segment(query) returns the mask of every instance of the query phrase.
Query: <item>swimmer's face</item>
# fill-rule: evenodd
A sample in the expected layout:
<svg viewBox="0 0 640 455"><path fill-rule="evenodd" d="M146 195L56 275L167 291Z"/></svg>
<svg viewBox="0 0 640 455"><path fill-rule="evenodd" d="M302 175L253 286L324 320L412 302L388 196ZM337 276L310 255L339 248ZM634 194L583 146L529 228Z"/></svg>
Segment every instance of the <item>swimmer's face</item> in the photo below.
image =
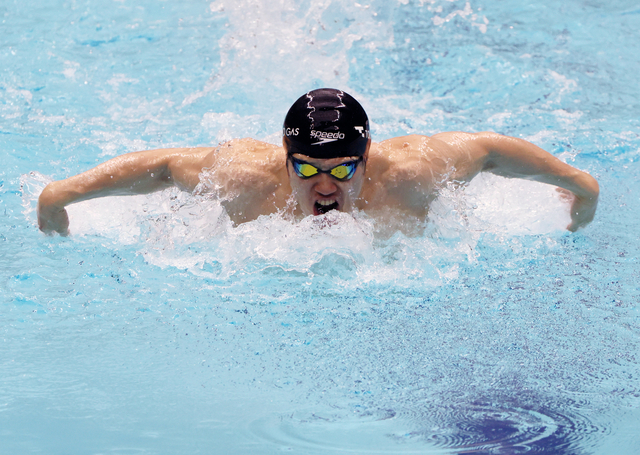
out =
<svg viewBox="0 0 640 455"><path fill-rule="evenodd" d="M328 171L345 163L357 161L357 166L351 178L345 180L341 180L327 173L320 172L307 178L299 177L295 171L292 159L287 159L287 169L291 186L300 208L305 216L312 215L320 215L330 210L337 210L347 212L353 211L356 200L360 194L364 180L365 160L358 160L358 157L346 157L327 159L315 159L299 154L294 154L293 158L299 163L305 163L323 171ZM338 176L342 174L336 172Z"/></svg>

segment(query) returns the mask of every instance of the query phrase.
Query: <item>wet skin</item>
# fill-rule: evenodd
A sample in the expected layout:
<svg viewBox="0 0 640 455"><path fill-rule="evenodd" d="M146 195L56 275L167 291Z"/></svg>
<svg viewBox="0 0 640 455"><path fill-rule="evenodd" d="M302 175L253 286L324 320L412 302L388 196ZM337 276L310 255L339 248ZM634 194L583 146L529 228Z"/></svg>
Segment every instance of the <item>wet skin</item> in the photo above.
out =
<svg viewBox="0 0 640 455"><path fill-rule="evenodd" d="M232 221L237 224L254 220L263 215L290 211L295 217L317 215L332 209L347 212L361 210L384 223L413 219L424 220L430 204L442 186L448 183L464 184L483 171L506 177L527 179L560 187L570 203L571 222L566 229L574 231L588 224L595 215L599 191L598 183L593 177L563 162L530 142L489 132L476 133L448 132L430 136L415 135L392 138L372 145L350 180L342 181L322 172L305 180L297 176L284 148L252 139L233 140L216 147L161 149L131 153L114 158L80 174L47 185L40 196L38 203L38 224L43 233L69 234L69 221L65 207L74 203L98 197L132 194L144 194L174 186L187 191L214 191ZM300 155L294 156L324 171L356 158L315 159Z"/></svg>

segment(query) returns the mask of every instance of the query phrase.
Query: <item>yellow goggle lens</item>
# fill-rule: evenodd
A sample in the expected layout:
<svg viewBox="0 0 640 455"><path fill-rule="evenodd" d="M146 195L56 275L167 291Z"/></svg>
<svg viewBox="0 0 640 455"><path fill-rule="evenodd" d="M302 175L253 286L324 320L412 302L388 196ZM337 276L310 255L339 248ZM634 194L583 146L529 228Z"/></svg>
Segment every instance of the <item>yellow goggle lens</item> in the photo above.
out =
<svg viewBox="0 0 640 455"><path fill-rule="evenodd" d="M310 177L318 173L318 169L315 167L309 164L303 163L305 164L300 164L297 169L298 173L305 177Z"/></svg>
<svg viewBox="0 0 640 455"><path fill-rule="evenodd" d="M349 168L352 166L343 165L339 165L339 166L332 168L330 172L332 176L341 180L346 178L349 174L351 169Z"/></svg>

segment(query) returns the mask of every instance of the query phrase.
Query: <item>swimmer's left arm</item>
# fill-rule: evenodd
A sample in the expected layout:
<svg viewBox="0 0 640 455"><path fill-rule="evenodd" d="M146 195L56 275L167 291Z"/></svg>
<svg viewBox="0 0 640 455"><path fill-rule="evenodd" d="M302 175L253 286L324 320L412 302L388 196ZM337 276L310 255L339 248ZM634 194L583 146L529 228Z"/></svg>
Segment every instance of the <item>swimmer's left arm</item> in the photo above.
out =
<svg viewBox="0 0 640 455"><path fill-rule="evenodd" d="M590 175L567 164L535 145L522 139L500 135L495 133L485 132L481 133L443 133L434 137L453 146L460 156L460 167L466 174L461 178L468 181L480 171L485 171L509 178L521 178L554 185L570 192L573 196L571 211L571 222L566 228L571 231L575 231L583 227L593 220L598 202L599 190L598 182Z"/></svg>

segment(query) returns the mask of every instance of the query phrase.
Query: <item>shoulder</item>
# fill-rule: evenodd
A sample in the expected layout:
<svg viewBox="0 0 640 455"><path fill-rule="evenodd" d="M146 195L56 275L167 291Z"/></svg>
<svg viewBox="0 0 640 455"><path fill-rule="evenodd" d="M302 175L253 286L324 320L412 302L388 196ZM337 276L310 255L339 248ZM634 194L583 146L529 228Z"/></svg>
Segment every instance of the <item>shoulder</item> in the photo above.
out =
<svg viewBox="0 0 640 455"><path fill-rule="evenodd" d="M242 174L271 174L278 169L284 169L286 164L286 154L283 147L248 138L229 141L219 146L211 153L208 163L211 167L221 171L229 171Z"/></svg>
<svg viewBox="0 0 640 455"><path fill-rule="evenodd" d="M382 170L385 174L384 180L399 181L421 179L427 175L426 170L443 172L452 154L452 147L447 143L426 135L410 135L406 136L395 137L372 145L369 159L373 168Z"/></svg>
<svg viewBox="0 0 640 455"><path fill-rule="evenodd" d="M451 147L451 152L464 160L483 162L487 160L492 151L506 146L511 147L514 141L521 141L519 139L488 131L474 133L458 132L447 132L434 135L433 138L447 144Z"/></svg>
<svg viewBox="0 0 640 455"><path fill-rule="evenodd" d="M202 172L206 173L211 177L215 177L217 187L221 183L231 184L267 182L272 181L278 177L274 175L279 168L285 169L286 156L282 147L264 142L251 139L235 139L222 144L216 147L200 147L158 150L152 152L157 156L161 156L167 161L171 176L180 187L192 191L200 182Z"/></svg>
<svg viewBox="0 0 640 455"><path fill-rule="evenodd" d="M430 146L434 142L433 137L415 134L413 135L400 136L384 140L371 146L382 150L389 155L406 155L421 150L426 146Z"/></svg>
<svg viewBox="0 0 640 455"><path fill-rule="evenodd" d="M385 140L378 143L372 143L369 153L366 170L365 193L368 199L383 201L388 205L414 206L423 208L427 205L427 201L440 179L439 175L444 175L446 165L437 157L447 145L433 140L430 136L416 135L409 135Z"/></svg>
<svg viewBox="0 0 640 455"><path fill-rule="evenodd" d="M286 156L282 147L265 142L249 138L242 139L234 139L221 144L214 148L210 148L208 153L204 161L205 167L218 166L227 164L230 165L234 164L238 165L243 162L252 163L262 162L266 164L273 162L286 160Z"/></svg>
<svg viewBox="0 0 640 455"><path fill-rule="evenodd" d="M471 133L455 131L439 133L432 136L416 135L397 137L382 142L378 145L377 152L388 155L388 159L394 162L394 166L400 169L405 169L409 173L413 167L417 175L427 171L435 176L438 181L455 180L466 181L476 175L482 168L490 150L495 142L504 136L492 132Z"/></svg>
<svg viewBox="0 0 640 455"><path fill-rule="evenodd" d="M368 171L372 180L386 185L402 187L419 187L429 190L449 181L468 181L482 169L492 142L501 136L494 133L481 133L447 132L431 136L421 135L411 135L392 138L372 145L369 158Z"/></svg>
<svg viewBox="0 0 640 455"><path fill-rule="evenodd" d="M213 192L219 197L232 220L237 223L248 221L285 207L287 198L291 191L288 182L286 163L286 154L283 148L272 144L251 139L239 139L222 144L212 152L207 161L207 166L203 168L199 176L201 186L198 188L205 192Z"/></svg>
<svg viewBox="0 0 640 455"><path fill-rule="evenodd" d="M243 191L250 192L273 191L273 187L281 183L286 176L286 154L283 148L272 144L247 138L233 140L223 144L212 150L210 154L206 157L202 171L208 178L213 180L216 186L224 188L228 191Z"/></svg>
<svg viewBox="0 0 640 455"><path fill-rule="evenodd" d="M433 136L421 135L410 135L391 138L372 145L372 149L381 154L394 161L419 160L436 156L449 156L453 153L456 146L463 142L466 142L473 133L459 133L439 133Z"/></svg>

